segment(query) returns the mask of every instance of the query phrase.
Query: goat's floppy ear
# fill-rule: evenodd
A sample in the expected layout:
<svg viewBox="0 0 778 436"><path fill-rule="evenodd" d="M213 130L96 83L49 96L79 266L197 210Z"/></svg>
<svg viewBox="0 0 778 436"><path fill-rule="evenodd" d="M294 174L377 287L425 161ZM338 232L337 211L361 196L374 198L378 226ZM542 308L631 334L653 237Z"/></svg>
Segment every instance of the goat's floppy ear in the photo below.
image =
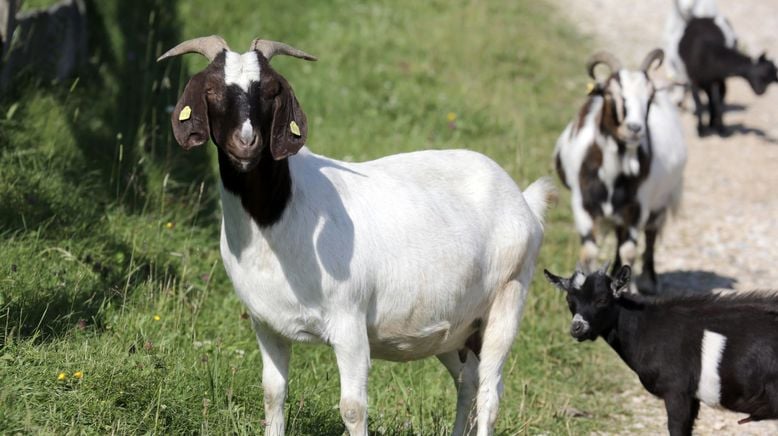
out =
<svg viewBox="0 0 778 436"><path fill-rule="evenodd" d="M620 297L625 291L630 281L631 275L631 267L628 265L623 265L616 273L612 280L611 285L611 290L616 298Z"/></svg>
<svg viewBox="0 0 778 436"><path fill-rule="evenodd" d="M270 150L271 154L275 160L280 160L297 153L306 142L307 136L307 121L306 117L294 95L293 91L285 79L279 76L281 87L281 92L275 97L273 105L274 107L273 118L270 136Z"/></svg>
<svg viewBox="0 0 778 436"><path fill-rule="evenodd" d="M174 136L179 145L186 150L202 145L209 139L210 133L205 88L205 75L201 74L197 74L190 79L176 105L171 117Z"/></svg>
<svg viewBox="0 0 778 436"><path fill-rule="evenodd" d="M544 275L548 282L557 288L568 293L570 289L570 279L568 279L557 276L545 269L544 270Z"/></svg>

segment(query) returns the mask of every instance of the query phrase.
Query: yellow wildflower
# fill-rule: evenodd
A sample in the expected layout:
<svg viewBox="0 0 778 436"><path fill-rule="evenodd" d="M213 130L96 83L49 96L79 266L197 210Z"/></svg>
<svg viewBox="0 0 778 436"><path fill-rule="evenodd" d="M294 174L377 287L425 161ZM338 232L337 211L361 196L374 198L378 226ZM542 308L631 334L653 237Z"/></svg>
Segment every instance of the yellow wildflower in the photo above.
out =
<svg viewBox="0 0 778 436"><path fill-rule="evenodd" d="M83 372L81 371L77 371L73 373L73 377L77 379L81 379L83 376Z"/></svg>
<svg viewBox="0 0 778 436"><path fill-rule="evenodd" d="M448 122L452 122L456 121L457 117L457 114L453 112L449 112L447 115L447 120Z"/></svg>
<svg viewBox="0 0 778 436"><path fill-rule="evenodd" d="M165 228L169 230L173 229L175 225L173 222L168 222L165 224Z"/></svg>
<svg viewBox="0 0 778 436"><path fill-rule="evenodd" d="M160 321L161 319L160 315L156 314L153 317L154 321Z"/></svg>
<svg viewBox="0 0 778 436"><path fill-rule="evenodd" d="M64 381L66 378L67 377L65 373L64 372L60 372L57 377L57 380L60 381Z"/></svg>

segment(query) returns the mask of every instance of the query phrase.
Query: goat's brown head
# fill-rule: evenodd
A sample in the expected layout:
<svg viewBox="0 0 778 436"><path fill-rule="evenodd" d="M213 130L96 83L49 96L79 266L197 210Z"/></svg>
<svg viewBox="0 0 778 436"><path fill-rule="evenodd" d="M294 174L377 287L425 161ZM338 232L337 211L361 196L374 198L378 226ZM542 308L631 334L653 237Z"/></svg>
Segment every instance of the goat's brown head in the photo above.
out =
<svg viewBox="0 0 778 436"><path fill-rule="evenodd" d="M277 53L314 61L315 57L282 43L258 39L253 41L248 52L241 54L230 50L225 41L220 36L210 36L185 41L162 55L157 61L187 53L198 53L206 57L210 62L208 66L189 80L172 114L171 120L176 141L187 150L205 143L209 136L239 171L245 172L250 170L258 163L263 149L269 147L270 155L278 161L298 152L305 143L307 136L307 120L288 82L270 66L269 61Z"/></svg>
<svg viewBox="0 0 778 436"><path fill-rule="evenodd" d="M601 95L604 99L603 107L602 126L609 134L630 146L636 147L647 135L647 122L649 109L655 92L655 87L648 74L649 69L657 62L656 69L661 65L664 55L662 49L655 49L649 53L643 61L639 70L629 70L622 67L618 59L611 53L603 51L594 54L587 63L587 70L591 78L598 82L593 92ZM601 64L607 66L610 71L604 79L598 79L595 73L595 68Z"/></svg>

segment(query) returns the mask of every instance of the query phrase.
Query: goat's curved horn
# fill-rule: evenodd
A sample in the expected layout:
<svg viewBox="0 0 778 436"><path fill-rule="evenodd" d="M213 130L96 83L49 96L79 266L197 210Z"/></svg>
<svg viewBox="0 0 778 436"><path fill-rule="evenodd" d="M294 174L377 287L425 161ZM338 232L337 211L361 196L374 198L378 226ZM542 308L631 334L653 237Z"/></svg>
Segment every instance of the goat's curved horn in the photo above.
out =
<svg viewBox="0 0 778 436"><path fill-rule="evenodd" d="M658 60L658 63L655 68L659 68L662 64L664 57L664 53L662 49L657 48L648 53L648 54L643 61L640 68L643 72L647 72L654 62Z"/></svg>
<svg viewBox="0 0 778 436"><path fill-rule="evenodd" d="M211 63L219 53L225 50L229 50L229 47L223 38L217 35L213 35L205 37L201 37L184 41L166 52L157 59L158 62L167 58L180 55L187 53L198 53L205 56Z"/></svg>
<svg viewBox="0 0 778 436"><path fill-rule="evenodd" d="M261 39L257 38L252 43L250 49L252 50L256 50L262 53L269 62L274 55L279 54L286 55L310 61L316 61L317 58L301 50L295 48L283 43L275 41Z"/></svg>
<svg viewBox="0 0 778 436"><path fill-rule="evenodd" d="M594 72L595 67L601 63L606 65L610 68L611 72L615 72L621 69L621 64L619 60L611 53L607 51L600 51L591 56L587 64L587 69L588 73L592 79L596 79Z"/></svg>
<svg viewBox="0 0 778 436"><path fill-rule="evenodd" d="M600 268L598 271L604 274L607 274L610 267L610 261L606 261Z"/></svg>

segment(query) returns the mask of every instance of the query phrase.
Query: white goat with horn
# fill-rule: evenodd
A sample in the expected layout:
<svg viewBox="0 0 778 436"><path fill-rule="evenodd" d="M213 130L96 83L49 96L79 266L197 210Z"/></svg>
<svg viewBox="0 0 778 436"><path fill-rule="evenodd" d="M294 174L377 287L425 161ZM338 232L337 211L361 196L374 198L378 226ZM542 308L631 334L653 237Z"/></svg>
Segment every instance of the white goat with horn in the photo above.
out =
<svg viewBox="0 0 778 436"><path fill-rule="evenodd" d="M204 143L211 137L218 151L223 209L221 251L226 271L252 319L263 359L263 380L267 435L283 434L290 345L294 341L326 343L334 347L341 380L340 414L351 435L367 435L367 382L371 356L400 362L436 355L456 380L458 393L454 434L463 434L475 424L467 419L471 408L477 407L477 435L489 435L495 423L502 386L501 372L518 329L543 235L542 220L553 186L547 178L531 184L523 195L512 179L495 162L480 154L464 150L426 151L396 155L364 163L347 163L317 155L306 149L307 120L287 81L269 65L274 53L312 60L316 58L282 43L258 40L243 54L231 51L222 38L212 36L184 42L159 59L195 51L209 58L211 64L191 78L173 112L172 121L175 138L186 150Z"/></svg>

